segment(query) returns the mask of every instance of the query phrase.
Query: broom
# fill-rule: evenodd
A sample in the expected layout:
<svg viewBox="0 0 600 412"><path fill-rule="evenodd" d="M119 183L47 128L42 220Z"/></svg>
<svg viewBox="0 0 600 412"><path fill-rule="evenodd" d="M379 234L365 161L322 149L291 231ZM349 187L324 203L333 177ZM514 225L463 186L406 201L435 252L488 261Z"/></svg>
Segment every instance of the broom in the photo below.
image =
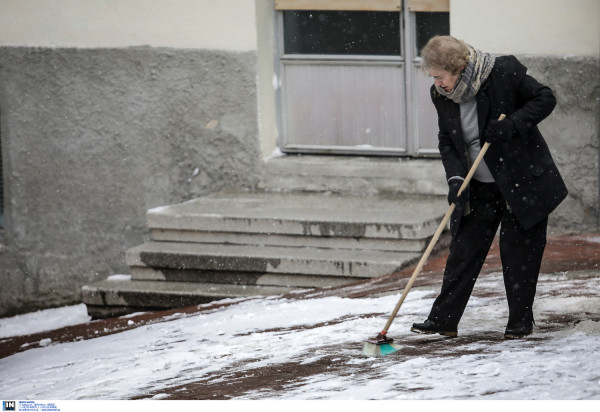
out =
<svg viewBox="0 0 600 412"><path fill-rule="evenodd" d="M369 339L364 343L363 350L363 355L371 357L380 357L397 351L403 347L393 343L393 339L387 337L387 332L417 277L420 273L432 250L446 226L455 208L455 203L452 203L449 208L436 231L407 284L398 302L383 329L375 338ZM465 190L488 149L491 144L486 141L470 169L458 192L458 196ZM503 120L506 116L502 113L498 120Z"/></svg>

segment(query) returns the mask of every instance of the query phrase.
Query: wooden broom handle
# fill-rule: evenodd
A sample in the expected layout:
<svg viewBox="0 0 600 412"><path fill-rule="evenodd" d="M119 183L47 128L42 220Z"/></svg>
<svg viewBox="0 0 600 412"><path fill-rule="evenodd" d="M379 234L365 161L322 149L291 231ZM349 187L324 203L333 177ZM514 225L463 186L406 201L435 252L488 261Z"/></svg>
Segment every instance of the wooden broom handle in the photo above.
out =
<svg viewBox="0 0 600 412"><path fill-rule="evenodd" d="M441 222L436 231L407 284L400 298L386 324L382 332L383 336L386 334L412 286L427 260L433 248L437 242L448 222L455 208L455 203L452 203ZM490 145L490 142L485 142L479 154L475 160L463 182L458 192L459 195L465 190L482 160ZM503 120L506 116L502 113L498 120Z"/></svg>

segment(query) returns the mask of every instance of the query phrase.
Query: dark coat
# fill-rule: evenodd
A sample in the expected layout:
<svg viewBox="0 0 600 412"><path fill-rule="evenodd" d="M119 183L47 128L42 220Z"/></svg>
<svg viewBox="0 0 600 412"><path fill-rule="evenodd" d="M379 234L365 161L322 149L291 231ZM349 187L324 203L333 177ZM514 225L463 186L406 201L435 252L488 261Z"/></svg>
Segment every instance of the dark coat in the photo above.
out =
<svg viewBox="0 0 600 412"><path fill-rule="evenodd" d="M515 128L514 136L499 144L491 144L484 158L505 200L523 227L528 229L549 215L567 196L567 188L553 160L547 145L536 125L551 113L557 102L551 90L527 74L527 69L513 56L496 57L493 69L487 80L482 84L476 97L481 146L483 142L484 131L491 119L498 119L500 114L504 114L513 121ZM439 147L447 179L453 176L466 177L469 168L467 154L462 131L459 105L438 93L432 85L431 95L438 114L439 132Z"/></svg>

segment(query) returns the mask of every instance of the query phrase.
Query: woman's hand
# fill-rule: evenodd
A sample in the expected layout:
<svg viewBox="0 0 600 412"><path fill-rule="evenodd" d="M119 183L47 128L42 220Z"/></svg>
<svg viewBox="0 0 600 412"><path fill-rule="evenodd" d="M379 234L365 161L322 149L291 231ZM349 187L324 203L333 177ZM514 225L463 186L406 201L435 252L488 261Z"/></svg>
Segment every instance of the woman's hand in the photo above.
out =
<svg viewBox="0 0 600 412"><path fill-rule="evenodd" d="M464 180L454 179L449 182L449 190L447 199L449 204L455 203L457 209L462 207L462 206L468 198L468 193L469 191L467 186L459 196L458 193L461 186Z"/></svg>
<svg viewBox="0 0 600 412"><path fill-rule="evenodd" d="M491 143L498 143L506 140L512 138L515 134L515 129L513 121L508 118L503 119L505 120L491 120L488 126L484 132L484 140Z"/></svg>

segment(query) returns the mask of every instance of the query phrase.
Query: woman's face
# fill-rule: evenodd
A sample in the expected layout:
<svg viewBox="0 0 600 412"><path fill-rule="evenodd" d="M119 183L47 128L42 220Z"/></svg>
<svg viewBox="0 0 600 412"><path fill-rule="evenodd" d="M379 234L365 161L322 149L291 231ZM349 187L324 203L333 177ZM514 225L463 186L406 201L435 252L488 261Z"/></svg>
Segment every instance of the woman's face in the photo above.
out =
<svg viewBox="0 0 600 412"><path fill-rule="evenodd" d="M442 69L431 68L427 71L431 77L433 77L435 85L444 89L447 93L451 92L454 88L457 82L460 75L461 71L454 75L447 71Z"/></svg>

